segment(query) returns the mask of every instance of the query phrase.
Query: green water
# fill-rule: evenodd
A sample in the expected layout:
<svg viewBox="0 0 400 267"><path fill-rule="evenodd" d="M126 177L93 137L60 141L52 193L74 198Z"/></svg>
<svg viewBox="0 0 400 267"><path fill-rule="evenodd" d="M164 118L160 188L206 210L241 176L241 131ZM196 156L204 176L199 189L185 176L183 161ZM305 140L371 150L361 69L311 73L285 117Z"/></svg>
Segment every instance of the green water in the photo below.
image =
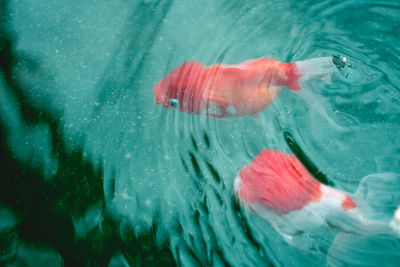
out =
<svg viewBox="0 0 400 267"><path fill-rule="evenodd" d="M337 245L329 251L333 238L328 231L318 246L311 245L309 250L300 250L287 244L268 222L243 209L237 204L232 185L239 170L248 163L265 147L295 154L315 177L339 189L355 192L363 176L375 173L400 171L399 121L400 117L400 49L400 5L395 1L124 1L89 0L85 1L13 0L0 2L0 124L1 128L0 233L1 240L0 263L9 266L161 266L182 265L275 266L376 265L380 262L392 267L400 263L400 240L389 236L343 238L343 249ZM170 71L186 61L195 60L207 65L221 62L234 64L249 59L265 56L286 62L307 59L326 55L344 55L351 61L352 68L347 77L340 77L330 84L315 80L308 86L322 89L322 105L333 121L347 130L340 131L304 101L287 89L257 118L248 117L213 119L166 109L153 103L153 86Z"/></svg>

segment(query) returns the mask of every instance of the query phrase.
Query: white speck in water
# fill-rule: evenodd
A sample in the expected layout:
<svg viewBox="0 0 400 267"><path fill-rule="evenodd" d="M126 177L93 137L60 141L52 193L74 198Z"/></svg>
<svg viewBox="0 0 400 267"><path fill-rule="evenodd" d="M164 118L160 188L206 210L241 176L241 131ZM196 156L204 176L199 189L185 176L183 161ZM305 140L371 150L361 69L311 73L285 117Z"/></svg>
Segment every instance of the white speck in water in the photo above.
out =
<svg viewBox="0 0 400 267"><path fill-rule="evenodd" d="M128 194L126 190L123 192L122 192L121 196L123 200L130 200L131 198Z"/></svg>
<svg viewBox="0 0 400 267"><path fill-rule="evenodd" d="M131 153L127 153L126 155L125 153L125 158L128 159L129 159L133 156L132 155Z"/></svg>
<svg viewBox="0 0 400 267"><path fill-rule="evenodd" d="M149 207L152 205L152 201L148 199L148 200L145 201L145 205Z"/></svg>

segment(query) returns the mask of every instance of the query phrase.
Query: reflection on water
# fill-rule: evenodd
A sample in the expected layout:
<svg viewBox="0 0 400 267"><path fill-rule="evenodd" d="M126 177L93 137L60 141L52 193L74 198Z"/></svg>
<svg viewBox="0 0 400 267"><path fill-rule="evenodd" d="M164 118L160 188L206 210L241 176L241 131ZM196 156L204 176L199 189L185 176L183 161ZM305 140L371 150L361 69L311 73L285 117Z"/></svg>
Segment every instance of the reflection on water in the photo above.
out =
<svg viewBox="0 0 400 267"><path fill-rule="evenodd" d="M94 1L3 1L0 5L0 74L1 205L0 209L1 263L11 266L107 265L111 266L200 265L264 266L323 265L356 264L373 266L383 261L390 266L400 262L399 239L391 235L322 228L309 230L299 235L301 246L288 242L269 220L258 216L238 203L233 188L233 182L239 171L248 164L264 149L273 149L294 154L314 177L322 183L359 196L366 201L368 212L377 218L390 219L399 201L399 181L381 173L400 173L398 136L399 106L399 28L400 6L394 1L355 1L343 3L299 1L222 1L217 3L177 1ZM319 91L318 110L285 87L272 104L255 118L248 116L218 119L167 109L154 104L153 86L172 70L185 62L194 60L206 65L218 63L237 64L246 60L266 56L285 62L296 61L330 55L344 55L352 64L352 70L329 83L318 79L310 80L306 88Z"/></svg>

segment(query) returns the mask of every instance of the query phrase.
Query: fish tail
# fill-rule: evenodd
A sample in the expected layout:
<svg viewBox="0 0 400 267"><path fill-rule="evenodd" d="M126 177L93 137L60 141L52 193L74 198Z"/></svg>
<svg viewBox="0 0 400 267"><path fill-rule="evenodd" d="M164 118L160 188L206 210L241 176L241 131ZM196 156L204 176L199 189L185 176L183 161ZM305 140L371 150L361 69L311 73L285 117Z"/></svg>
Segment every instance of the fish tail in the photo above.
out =
<svg viewBox="0 0 400 267"><path fill-rule="evenodd" d="M351 231L345 231L338 233L328 251L327 256L328 265L331 266L343 265L341 263L350 261L358 266L379 266L383 262L388 265L398 265L400 258L398 251L400 232L400 206L395 213L392 220L389 224L382 221L371 220L365 219L361 221L361 225Z"/></svg>
<svg viewBox="0 0 400 267"><path fill-rule="evenodd" d="M350 229L347 223L347 230L338 233L333 242L327 254L328 266L334 266L343 265L343 262L352 263L348 265L367 266L381 266L383 261L387 266L397 266L400 259L400 255L398 249L400 242L400 182L399 184L400 175L396 173L387 172L369 175L363 178L354 197L358 199L357 205L357 209L360 213L358 217L360 224L355 224ZM350 209L348 213L355 212ZM341 222L345 220L341 219Z"/></svg>
<svg viewBox="0 0 400 267"><path fill-rule="evenodd" d="M396 236L400 236L400 186L399 182L400 175L392 172L387 172L385 173L378 173L367 176L363 178L355 195L355 197L362 201L365 204L360 207L359 208L365 219L363 224L368 228L373 232L379 233L379 231Z"/></svg>
<svg viewBox="0 0 400 267"><path fill-rule="evenodd" d="M314 77L320 78L328 83L331 83L331 79L333 74L339 72L345 75L345 69L349 69L353 67L348 61L347 57L336 55L332 56L314 58L306 60L298 61L295 62L297 70L303 79L306 79Z"/></svg>
<svg viewBox="0 0 400 267"><path fill-rule="evenodd" d="M341 73L342 69L351 67L346 58L341 56L330 56L328 57L320 57L299 61L295 61L297 75L300 77L299 89L294 91L301 97L323 117L336 129L341 132L345 132L348 130L342 126L337 124L327 113L326 106L321 88L312 83L306 83L307 80L313 78L319 78L330 84L332 79L332 75L336 73Z"/></svg>
<svg viewBox="0 0 400 267"><path fill-rule="evenodd" d="M299 73L303 79L306 79L314 77L320 78L324 80L329 83L331 82L331 78L332 74L339 71L338 67L334 64L333 57L319 57L316 58L305 60L295 62Z"/></svg>

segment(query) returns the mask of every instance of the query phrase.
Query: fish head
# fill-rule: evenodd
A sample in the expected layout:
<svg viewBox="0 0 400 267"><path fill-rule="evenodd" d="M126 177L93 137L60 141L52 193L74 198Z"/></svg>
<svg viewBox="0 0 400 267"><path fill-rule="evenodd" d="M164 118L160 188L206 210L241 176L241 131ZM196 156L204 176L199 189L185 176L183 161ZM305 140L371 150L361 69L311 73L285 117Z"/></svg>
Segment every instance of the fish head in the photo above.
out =
<svg viewBox="0 0 400 267"><path fill-rule="evenodd" d="M159 82L159 83L154 86L153 91L155 103L158 104L165 106L163 107L168 107L168 98L167 91L166 93L162 86L162 81Z"/></svg>
<svg viewBox="0 0 400 267"><path fill-rule="evenodd" d="M179 99L177 94L175 92L175 94L169 90L168 91L169 87L163 87L162 85L162 81L154 86L153 91L155 102L156 104L160 104L166 108L179 108L180 104L180 99ZM167 90L163 89L166 88Z"/></svg>
<svg viewBox="0 0 400 267"><path fill-rule="evenodd" d="M174 84L174 78L172 74L170 73L156 84L153 88L153 91L155 103L161 105L166 108L179 108L179 107L182 100L181 94L182 96L182 90L178 90L180 89Z"/></svg>
<svg viewBox="0 0 400 267"><path fill-rule="evenodd" d="M201 98L200 96L202 92L201 84L203 72L203 66L199 63L194 61L185 62L185 63L173 70L156 84L153 89L154 98L156 104L159 104L167 108L177 108L182 111L196 112L200 103Z"/></svg>

